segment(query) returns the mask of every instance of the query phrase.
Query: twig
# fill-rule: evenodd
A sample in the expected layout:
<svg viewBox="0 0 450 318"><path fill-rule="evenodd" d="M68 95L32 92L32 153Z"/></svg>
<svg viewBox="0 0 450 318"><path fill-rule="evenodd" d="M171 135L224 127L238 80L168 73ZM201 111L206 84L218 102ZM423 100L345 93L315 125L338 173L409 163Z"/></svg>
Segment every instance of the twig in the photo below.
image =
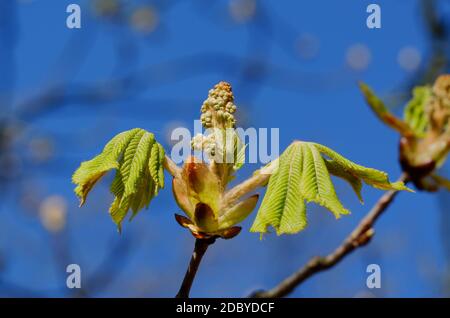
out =
<svg viewBox="0 0 450 318"><path fill-rule="evenodd" d="M374 234L373 226L376 221L393 201L399 191L389 191L382 196L367 215L361 221L358 225L344 241L331 253L324 257L314 257L304 266L270 290L256 292L250 297L267 298L274 298L283 297L291 293L297 287L307 279L315 274L330 268L334 266L346 256L358 248L368 243ZM408 176L404 173L398 180L408 183Z"/></svg>
<svg viewBox="0 0 450 318"><path fill-rule="evenodd" d="M195 244L194 250L191 258L190 263L185 275L181 286L178 293L177 292L176 298L189 298L190 290L198 269L203 256L210 245L215 242L215 238L210 238L206 239L196 239Z"/></svg>

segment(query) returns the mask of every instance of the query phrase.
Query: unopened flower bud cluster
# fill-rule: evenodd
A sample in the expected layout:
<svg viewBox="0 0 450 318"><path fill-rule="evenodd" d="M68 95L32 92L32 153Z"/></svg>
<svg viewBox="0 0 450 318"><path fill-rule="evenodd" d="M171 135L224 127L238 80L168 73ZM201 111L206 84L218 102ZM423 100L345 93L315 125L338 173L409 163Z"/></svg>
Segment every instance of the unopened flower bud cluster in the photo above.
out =
<svg viewBox="0 0 450 318"><path fill-rule="evenodd" d="M206 136L201 134L197 134L192 140L191 143L192 149L201 151L205 152L208 156L210 158L214 157L216 153L216 145L215 134L210 134Z"/></svg>
<svg viewBox="0 0 450 318"><path fill-rule="evenodd" d="M204 102L201 108L202 113L200 118L203 126L206 128L233 128L236 122L233 114L235 113L236 107L234 104L234 98L230 84L223 82L219 82L214 88L209 91L208 98Z"/></svg>

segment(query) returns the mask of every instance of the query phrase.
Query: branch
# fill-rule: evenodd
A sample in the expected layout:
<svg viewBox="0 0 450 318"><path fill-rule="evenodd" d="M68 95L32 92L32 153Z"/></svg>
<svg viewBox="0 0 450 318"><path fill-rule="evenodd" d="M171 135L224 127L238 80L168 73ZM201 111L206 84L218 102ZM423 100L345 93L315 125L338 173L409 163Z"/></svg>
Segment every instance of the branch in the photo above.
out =
<svg viewBox="0 0 450 318"><path fill-rule="evenodd" d="M390 205L398 193L398 191L389 191L383 195L373 207L369 213L364 217L358 225L344 241L331 253L324 257L314 257L304 266L270 290L257 292L251 295L252 297L265 298L274 298L283 297L293 292L296 287L315 274L330 268L337 264L346 256L358 248L367 244L374 234L373 227L376 221ZM408 177L404 172L398 181L409 182Z"/></svg>
<svg viewBox="0 0 450 318"><path fill-rule="evenodd" d="M195 244L194 250L191 258L189 266L187 270L181 286L178 293L177 292L176 298L189 298L190 289L194 280L202 258L209 246L215 242L215 238L211 238L207 239L196 239Z"/></svg>

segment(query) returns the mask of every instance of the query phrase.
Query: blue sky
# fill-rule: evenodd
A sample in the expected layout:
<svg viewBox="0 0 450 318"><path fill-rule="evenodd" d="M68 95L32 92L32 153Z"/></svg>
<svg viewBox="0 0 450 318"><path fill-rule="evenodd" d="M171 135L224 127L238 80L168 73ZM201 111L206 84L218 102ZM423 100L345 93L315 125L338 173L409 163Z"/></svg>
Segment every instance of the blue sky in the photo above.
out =
<svg viewBox="0 0 450 318"><path fill-rule="evenodd" d="M4 192L0 209L0 254L4 260L0 280L8 282L0 290L2 296L25 293L61 296L71 296L65 286L65 261L80 264L86 284L93 287L93 296L173 296L176 292L189 260L194 238L174 222L173 213L180 213L168 188L152 202L151 207L125 226L120 237L107 213L110 200L106 179L92 192L86 206L80 210L69 178L80 162L97 154L105 143L118 132L135 127L151 130L168 148L168 130L180 124L191 128L210 87L223 79L232 83L242 125L279 129L282 149L296 139L313 141L329 146L357 163L387 171L394 179L401 173L397 160L398 135L381 124L365 105L357 86L358 79L367 82L382 96L392 96L404 82L414 78L414 58L425 64L432 48L421 17L419 0L377 1L382 10L382 29L371 30L366 27L366 7L372 1L209 1L125 1L123 16L115 21L95 14L91 1L5 1L0 6L0 65L0 96L6 96L1 106L2 117L12 120L20 129L12 147L20 167ZM350 297L370 295L388 297L430 297L443 295L442 280L448 268L442 215L448 211L448 194L402 193L376 226L374 242L350 256L332 270L313 277L291 295L297 297ZM271 234L260 240L258 235L248 232L253 216L244 222L242 234L230 241L218 241L208 252L192 290L192 296L244 296L256 289L271 287L313 256L331 251L358 222L382 193L369 187L364 188L365 205L360 205L348 185L336 180L338 194L352 214L336 221L328 210L309 204L309 228L297 235L281 237ZM64 200L67 213L64 231L49 233L39 216L39 207L48 196L58 196ZM382 289L370 290L365 287L366 267L372 263L380 264L382 271ZM82 8L82 29L66 29L66 5L77 2ZM36 162L30 143L37 138L48 140L52 150L50 158ZM133 11L144 8L151 12L147 33L133 26ZM32 102L49 89L58 92L58 98L37 107ZM413 51L408 70L399 63L399 53ZM34 209L23 205L25 193L37 199ZM240 180L250 175L254 165L238 172ZM441 10L448 20L448 7L442 6ZM106 279L109 285L100 287L102 279ZM362 69L350 67L359 61Z"/></svg>

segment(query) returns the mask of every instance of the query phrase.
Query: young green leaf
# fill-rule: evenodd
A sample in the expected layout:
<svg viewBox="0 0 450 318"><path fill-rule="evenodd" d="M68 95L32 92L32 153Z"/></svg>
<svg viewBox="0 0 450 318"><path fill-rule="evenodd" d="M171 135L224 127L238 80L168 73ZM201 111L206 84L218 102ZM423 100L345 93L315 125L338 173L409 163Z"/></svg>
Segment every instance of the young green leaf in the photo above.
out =
<svg viewBox="0 0 450 318"><path fill-rule="evenodd" d="M279 165L270 178L266 194L250 231L255 232L266 233L269 226L273 227L278 235L297 233L306 227L307 223L305 202L314 202L329 209L337 218L350 212L343 207L337 196L329 174L342 178L350 183L362 202L360 193L362 186L362 181L377 188L388 190L408 190L402 182L390 183L387 174L380 171L355 164L327 147L315 143L305 142L293 142L279 158ZM329 159L324 158L323 155L327 156Z"/></svg>
<svg viewBox="0 0 450 318"><path fill-rule="evenodd" d="M411 136L415 133L411 129L408 124L403 121L390 112L383 102L372 90L369 86L361 82L359 85L360 89L364 96L367 103L371 108L373 112L377 115L377 117L387 125L394 129L404 136Z"/></svg>
<svg viewBox="0 0 450 318"><path fill-rule="evenodd" d="M268 226L273 226L278 235L285 234L294 234L306 227L306 207L299 186L302 178L303 161L301 146L294 142L279 158L279 165L277 169L270 178L267 191L255 220L250 230L252 232L266 233Z"/></svg>
<svg viewBox="0 0 450 318"><path fill-rule="evenodd" d="M328 172L332 175L343 179L349 183L358 197L358 198L362 204L364 202L361 194L362 186L362 181L357 177L343 168L341 165L334 160L328 159L326 159L325 162Z"/></svg>
<svg viewBox="0 0 450 318"><path fill-rule="evenodd" d="M154 135L142 129L137 128L119 134L110 141L105 147L102 153L90 161L83 162L73 175L73 181L77 186L74 192L80 197L81 203L84 203L88 193L99 179L110 170L116 169L116 175L110 187L111 192L115 197L109 211L113 220L118 226L120 231L122 222L130 209L133 211L132 218L142 209L148 206L152 198L158 193L158 189L163 187L164 183L164 176L162 163L164 159L164 151L161 145L155 141Z"/></svg>
<svg viewBox="0 0 450 318"><path fill-rule="evenodd" d="M156 143L152 146L151 151L151 156L149 162L149 168L151 176L156 185L160 188L164 188L164 178L163 161L165 156L165 152L161 145L157 143Z"/></svg>
<svg viewBox="0 0 450 318"><path fill-rule="evenodd" d="M397 182L391 183L389 180L388 174L382 171L371 168L368 168L357 164L345 158L341 155L329 148L325 146L315 143L311 143L319 152L328 157L332 160L338 165L349 174L363 181L367 184L379 189L384 190L409 190L404 184L403 182Z"/></svg>
<svg viewBox="0 0 450 318"><path fill-rule="evenodd" d="M80 199L80 207L84 204L89 192L98 180L106 174L109 170L116 169L119 167L118 159L131 140L141 129L134 129L117 134L111 141L110 140L104 148L101 154L88 161L82 162L79 168L75 172L72 177L72 181L78 186L74 189L76 194Z"/></svg>
<svg viewBox="0 0 450 318"><path fill-rule="evenodd" d="M425 107L429 100L432 95L431 87L427 86L419 86L414 88L413 93L413 97L408 103L405 108L404 113L404 121L408 124L418 137L423 137L425 131L428 124L428 117L425 111Z"/></svg>
<svg viewBox="0 0 450 318"><path fill-rule="evenodd" d="M315 144L309 143L298 143L301 145L303 154L303 167L302 180L300 184L300 190L307 201L311 201L323 206L330 210L334 214L336 218L339 218L341 214L349 214L350 212L343 207L337 196L324 160L319 151L315 146Z"/></svg>

